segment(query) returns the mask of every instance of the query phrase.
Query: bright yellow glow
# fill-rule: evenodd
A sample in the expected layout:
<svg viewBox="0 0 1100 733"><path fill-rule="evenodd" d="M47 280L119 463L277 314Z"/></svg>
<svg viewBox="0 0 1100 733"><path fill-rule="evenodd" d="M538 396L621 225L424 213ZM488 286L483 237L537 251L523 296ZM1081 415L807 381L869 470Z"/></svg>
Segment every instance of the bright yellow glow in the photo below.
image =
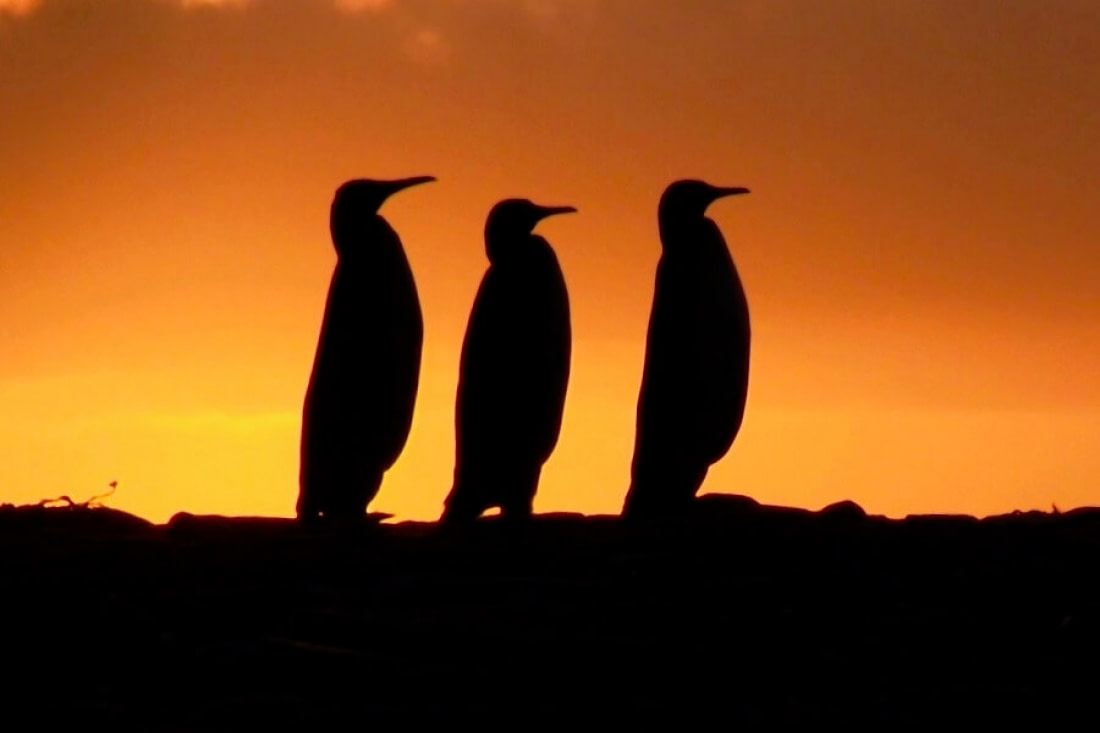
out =
<svg viewBox="0 0 1100 733"><path fill-rule="evenodd" d="M0 0L0 13L8 13L17 16L22 16L27 15L36 10L41 3L41 0Z"/></svg>

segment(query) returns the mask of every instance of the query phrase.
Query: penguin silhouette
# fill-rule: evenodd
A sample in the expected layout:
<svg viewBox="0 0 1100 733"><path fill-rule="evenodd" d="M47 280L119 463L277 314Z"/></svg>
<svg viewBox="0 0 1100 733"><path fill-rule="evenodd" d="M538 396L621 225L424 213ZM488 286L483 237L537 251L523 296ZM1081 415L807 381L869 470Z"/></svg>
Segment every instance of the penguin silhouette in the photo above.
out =
<svg viewBox="0 0 1100 733"><path fill-rule="evenodd" d="M655 520L688 511L710 467L728 452L742 425L748 390L750 342L750 321L746 295L727 245L715 222L705 216L708 206L721 197L749 193L748 188L722 188L697 180L679 180L668 186L660 201L658 215L662 253L658 264L636 420L636 432L630 487L623 508L624 519Z"/></svg>
<svg viewBox="0 0 1100 733"><path fill-rule="evenodd" d="M529 519L542 468L556 446L560 432L570 368L571 328L567 288L554 251L544 238L532 233L538 222L551 215L577 212L570 206L542 207L524 199L507 199L497 203L489 213L484 231L489 265L477 293L463 342L456 402L456 459L453 485L440 520L447 525L473 522L488 508L499 507L503 519Z"/></svg>
<svg viewBox="0 0 1100 733"><path fill-rule="evenodd" d="M436 179L430 175L390 181L358 179L345 182L336 192L330 209L330 229L337 256L303 409L297 515L303 522L320 518L351 520L364 517L368 503L378 494L383 475L403 451L410 429L418 387L423 337L422 313L413 276L399 236L377 211L395 192Z"/></svg>

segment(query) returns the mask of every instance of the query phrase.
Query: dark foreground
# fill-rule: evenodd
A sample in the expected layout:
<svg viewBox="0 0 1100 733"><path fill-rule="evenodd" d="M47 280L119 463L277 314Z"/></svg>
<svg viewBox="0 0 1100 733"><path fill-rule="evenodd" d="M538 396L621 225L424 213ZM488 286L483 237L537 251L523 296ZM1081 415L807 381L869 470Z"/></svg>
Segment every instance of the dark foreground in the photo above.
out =
<svg viewBox="0 0 1100 733"><path fill-rule="evenodd" d="M875 518L846 503L819 513L760 506L742 497L708 497L690 525L630 531L612 517L544 516L522 531L488 520L463 534L447 535L431 524L403 524L334 532L300 530L287 520L203 518L180 514L164 527L104 509L0 509L0 558L5 677L0 729L47 730L79 720L78 730L253 730L301 727L321 731L448 720L535 729L559 713L572 724L645 722L656 728L823 722L1040 722L1047 729L1094 729L1100 689L1100 510L1009 515L981 520L967 517Z"/></svg>

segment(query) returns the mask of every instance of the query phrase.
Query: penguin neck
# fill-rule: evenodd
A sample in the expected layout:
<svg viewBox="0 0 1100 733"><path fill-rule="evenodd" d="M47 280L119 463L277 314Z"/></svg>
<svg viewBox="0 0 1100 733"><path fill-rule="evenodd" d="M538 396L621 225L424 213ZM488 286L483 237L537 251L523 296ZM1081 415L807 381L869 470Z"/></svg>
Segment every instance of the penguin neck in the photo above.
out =
<svg viewBox="0 0 1100 733"><path fill-rule="evenodd" d="M521 237L514 237L506 239L493 237L486 240L486 251L491 266L500 269L522 268L539 262L545 259L547 250L554 256L547 241L540 236L531 234Z"/></svg>
<svg viewBox="0 0 1100 733"><path fill-rule="evenodd" d="M721 236L716 224L713 220L704 216L699 218L680 219L671 221L663 218L659 221L659 232L662 245L662 255L677 258L686 256L690 257L699 252L698 242Z"/></svg>
<svg viewBox="0 0 1100 733"><path fill-rule="evenodd" d="M337 255L337 262L354 268L359 263L393 256L395 251L401 251L400 240L391 226L382 217L376 217L364 226L354 230L335 230L332 242Z"/></svg>

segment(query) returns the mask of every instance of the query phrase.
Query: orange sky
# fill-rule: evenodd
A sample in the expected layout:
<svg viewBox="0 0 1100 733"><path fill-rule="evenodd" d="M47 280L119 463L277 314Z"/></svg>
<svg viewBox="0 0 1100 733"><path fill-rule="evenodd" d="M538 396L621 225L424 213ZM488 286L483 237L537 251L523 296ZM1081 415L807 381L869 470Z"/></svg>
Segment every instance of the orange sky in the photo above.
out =
<svg viewBox="0 0 1100 733"><path fill-rule="evenodd" d="M579 215L546 221L539 229L556 248L571 292L575 346L561 442L546 467L535 509L617 513L628 483L635 406L657 257L656 202L667 182L685 176L753 190L711 208L743 275L754 320L753 362L746 425L728 456L712 470L703 490L749 494L762 501L815 508L846 497L890 516L932 511L978 513L1100 504L1100 248L1100 42L1100 5L1093 0L827 0L254 0L247 2L160 0L0 0L0 500L25 503L66 493L82 499L119 480L111 505L160 521L177 511L293 515L300 411L334 257L326 221L332 193L347 178L436 175L439 182L397 195L381 210L402 236L417 279L425 316L424 365L412 436L372 508L408 518L435 519L451 483L454 399L460 341L485 260L481 234L490 205L511 195L578 207Z"/></svg>

